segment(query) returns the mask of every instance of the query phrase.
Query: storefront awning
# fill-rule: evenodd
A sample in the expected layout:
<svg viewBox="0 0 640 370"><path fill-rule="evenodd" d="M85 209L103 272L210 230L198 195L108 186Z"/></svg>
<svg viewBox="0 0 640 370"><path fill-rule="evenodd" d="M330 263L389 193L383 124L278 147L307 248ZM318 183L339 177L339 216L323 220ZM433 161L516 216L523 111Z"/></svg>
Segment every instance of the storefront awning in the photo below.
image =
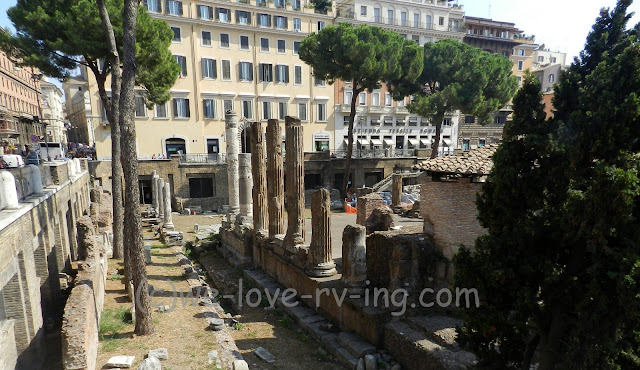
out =
<svg viewBox="0 0 640 370"><path fill-rule="evenodd" d="M420 142L422 145L429 146L431 145L431 140L427 139L420 139Z"/></svg>
<svg viewBox="0 0 640 370"><path fill-rule="evenodd" d="M416 139L408 139L409 143L414 146L415 146L419 145L419 141Z"/></svg>
<svg viewBox="0 0 640 370"><path fill-rule="evenodd" d="M369 145L369 141L366 139L358 139L358 144L363 146L367 146Z"/></svg>
<svg viewBox="0 0 640 370"><path fill-rule="evenodd" d="M382 146L382 142L380 140L376 139L372 139L371 142L372 145L377 146Z"/></svg>
<svg viewBox="0 0 640 370"><path fill-rule="evenodd" d="M443 139L444 144L448 147L450 147L452 143L453 142L449 139Z"/></svg>
<svg viewBox="0 0 640 370"><path fill-rule="evenodd" d="M389 139L384 139L384 143L389 146L394 146L395 144L395 142L393 140Z"/></svg>

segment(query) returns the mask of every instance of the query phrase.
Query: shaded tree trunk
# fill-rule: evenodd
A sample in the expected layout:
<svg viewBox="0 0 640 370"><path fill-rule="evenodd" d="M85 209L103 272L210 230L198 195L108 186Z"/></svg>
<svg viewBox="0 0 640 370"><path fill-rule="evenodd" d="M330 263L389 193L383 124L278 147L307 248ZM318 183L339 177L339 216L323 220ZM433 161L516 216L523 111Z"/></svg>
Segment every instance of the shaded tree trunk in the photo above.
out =
<svg viewBox="0 0 640 370"><path fill-rule="evenodd" d="M345 171L343 179L342 188L343 197L347 197L346 196L348 190L347 186L350 179L351 175L350 169L353 150L354 139L353 138L354 122L356 114L356 106L359 94L363 89L357 87L355 79L352 83L353 85L353 89L351 101L351 109L349 118L348 135L348 143L346 157L345 167Z"/></svg>
<svg viewBox="0 0 640 370"><path fill-rule="evenodd" d="M150 299L143 252L139 198L138 175L138 169L134 115L136 61L135 56L136 46L135 42L137 9L139 3L134 0L125 0L123 16L123 68L120 107L121 137L123 166L125 184L124 233L124 243L127 247L127 253L130 269L130 275L133 281L136 302L134 334L139 335L152 334L154 330L151 315Z"/></svg>
<svg viewBox="0 0 640 370"><path fill-rule="evenodd" d="M111 125L112 155L111 168L112 166L112 190L113 212L113 259L123 259L123 207L122 184L122 172L120 138L119 106L121 81L120 59L117 51L117 47L113 29L104 0L98 0L97 3L104 32L108 42L108 46L110 55L109 60L111 67L111 80L112 96L110 105L104 89L105 79L102 80L102 88L103 104L108 107L107 111L108 119ZM125 276L129 282L128 269L125 262Z"/></svg>
<svg viewBox="0 0 640 370"><path fill-rule="evenodd" d="M444 112L438 111L433 118L435 122L435 139L432 145L431 159L436 158L437 156L440 144L442 129L442 122L444 118Z"/></svg>

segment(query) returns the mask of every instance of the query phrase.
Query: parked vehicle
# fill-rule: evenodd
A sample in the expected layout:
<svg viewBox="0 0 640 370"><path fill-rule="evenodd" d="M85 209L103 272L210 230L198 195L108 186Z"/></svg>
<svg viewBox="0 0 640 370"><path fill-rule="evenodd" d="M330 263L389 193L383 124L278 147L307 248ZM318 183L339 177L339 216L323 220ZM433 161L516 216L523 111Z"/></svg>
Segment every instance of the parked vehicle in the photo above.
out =
<svg viewBox="0 0 640 370"><path fill-rule="evenodd" d="M15 168L22 167L25 165L22 156L13 154L9 155L10 154L6 154L1 156L1 158L6 164L8 168Z"/></svg>
<svg viewBox="0 0 640 370"><path fill-rule="evenodd" d="M43 160L59 158L63 158L66 154L66 150L61 142L49 142L47 143L43 142L38 143L40 146L39 150L40 156Z"/></svg>

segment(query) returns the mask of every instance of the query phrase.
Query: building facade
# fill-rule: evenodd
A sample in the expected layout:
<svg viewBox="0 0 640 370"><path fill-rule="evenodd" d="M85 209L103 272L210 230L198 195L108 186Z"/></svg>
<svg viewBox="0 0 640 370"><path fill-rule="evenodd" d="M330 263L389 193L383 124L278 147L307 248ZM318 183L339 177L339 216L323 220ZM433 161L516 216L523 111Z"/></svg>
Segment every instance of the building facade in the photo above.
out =
<svg viewBox="0 0 640 370"><path fill-rule="evenodd" d="M63 88L66 98L65 107L66 121L69 123L67 133L69 142L91 145L95 142L94 118L101 117L98 110L99 106L95 107L95 112L93 112L91 97L91 91L89 91L89 84L87 70L85 66L79 66L80 73L78 75L68 79L63 82Z"/></svg>
<svg viewBox="0 0 640 370"><path fill-rule="evenodd" d="M34 149L34 145L43 138L44 133L43 124L37 121L37 117L41 116L41 96L40 81L41 75L34 68L19 67L4 51L0 50L0 148L5 153L14 153L21 154L29 150ZM1 28L0 32L5 32Z"/></svg>
<svg viewBox="0 0 640 370"><path fill-rule="evenodd" d="M62 103L63 95L62 91L55 85L46 81L41 81L42 94L43 116L42 121L46 128L47 138L48 142L63 143L67 143L67 138L65 124L65 116Z"/></svg>

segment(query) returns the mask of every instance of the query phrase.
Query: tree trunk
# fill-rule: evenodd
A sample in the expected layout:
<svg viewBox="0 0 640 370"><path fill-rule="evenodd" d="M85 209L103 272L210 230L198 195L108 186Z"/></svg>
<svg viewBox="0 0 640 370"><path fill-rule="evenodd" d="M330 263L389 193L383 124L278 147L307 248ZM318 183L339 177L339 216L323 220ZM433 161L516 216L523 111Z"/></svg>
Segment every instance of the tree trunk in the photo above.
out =
<svg viewBox="0 0 640 370"><path fill-rule="evenodd" d="M125 184L124 231L124 243L127 247L128 257L130 264L130 275L133 281L136 302L134 334L139 335L145 335L153 333L153 327L145 263L143 255L139 198L137 153L136 148L136 136L134 116L136 62L135 57L135 50L136 22L138 2L134 0L125 0L123 16L123 68L120 109L122 155Z"/></svg>
<svg viewBox="0 0 640 370"><path fill-rule="evenodd" d="M444 112L442 112L438 111L434 117L435 123L435 139L432 145L432 151L430 159L431 158L432 159L437 157L438 151L440 144L441 135L442 127L442 122L444 118Z"/></svg>
<svg viewBox="0 0 640 370"><path fill-rule="evenodd" d="M97 2L104 32L107 39L110 56L109 60L111 65L111 80L112 94L111 103L109 104L105 91L103 102L105 106L110 107L107 111L108 118L111 126L112 154L112 159L111 163L112 171L112 190L113 212L113 259L123 259L123 207L122 184L122 168L121 159L119 109L121 75L120 64L120 59L117 51L117 47L113 29L107 9L104 0L98 0ZM127 266L125 266L125 276L128 276ZM105 81L102 81L103 91Z"/></svg>
<svg viewBox="0 0 640 370"><path fill-rule="evenodd" d="M352 157L354 140L353 139L354 122L356 114L356 105L359 94L362 90L357 88L356 80L352 82L353 86L351 104L351 109L349 118L348 135L348 143L346 157L345 169L345 173L343 179L342 189L343 197L347 197L346 196L348 189L347 187L350 176L351 159Z"/></svg>

